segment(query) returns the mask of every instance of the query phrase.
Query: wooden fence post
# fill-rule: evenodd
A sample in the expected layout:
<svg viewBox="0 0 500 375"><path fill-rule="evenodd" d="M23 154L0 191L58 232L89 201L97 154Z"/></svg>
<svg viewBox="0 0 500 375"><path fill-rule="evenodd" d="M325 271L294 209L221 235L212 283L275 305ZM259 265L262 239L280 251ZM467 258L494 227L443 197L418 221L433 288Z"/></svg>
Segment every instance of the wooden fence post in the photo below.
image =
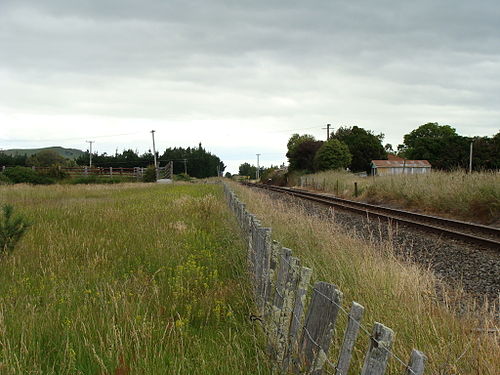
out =
<svg viewBox="0 0 500 375"><path fill-rule="evenodd" d="M385 371L390 353L392 341L394 334L392 330L380 323L375 322L372 333L370 345L366 355L361 375L383 375Z"/></svg>
<svg viewBox="0 0 500 375"><path fill-rule="evenodd" d="M317 282L314 287L313 294L306 318L299 346L299 353L300 367L304 370L306 374L317 375L321 374L323 369L334 333L336 319L341 305L342 297L342 293L337 289L335 285L323 282Z"/></svg>
<svg viewBox="0 0 500 375"><path fill-rule="evenodd" d="M277 358L278 366L283 367L285 360L286 352L288 351L289 339L289 333L295 301L296 291L300 275L300 260L295 257L291 257L288 264L286 277L282 300L281 313L279 318L277 348Z"/></svg>
<svg viewBox="0 0 500 375"><path fill-rule="evenodd" d="M292 251L287 248L280 248L278 259L279 262L276 275L274 298L272 305L272 310L267 327L269 338L268 352L275 360L277 357L277 341L279 340L281 311L284 303L284 293L288 271L288 263L290 263L292 256Z"/></svg>
<svg viewBox="0 0 500 375"><path fill-rule="evenodd" d="M349 314L348 325L345 332L342 347L341 349L337 366L336 375L346 375L349 369L353 348L357 338L359 331L360 327L360 323L364 312L364 307L356 302L352 302L351 308Z"/></svg>
<svg viewBox="0 0 500 375"><path fill-rule="evenodd" d="M409 362L405 374L408 375L422 375L424 372L425 362L427 358L426 357L423 353L415 349L413 349L412 353L411 353Z"/></svg>
<svg viewBox="0 0 500 375"><path fill-rule="evenodd" d="M296 353L298 352L298 341L300 330L303 324L303 318L306 299L312 273L312 269L305 267L301 267L299 279L295 292L295 300L291 320L289 334L289 340L287 352L283 364L283 372L286 373L292 362Z"/></svg>

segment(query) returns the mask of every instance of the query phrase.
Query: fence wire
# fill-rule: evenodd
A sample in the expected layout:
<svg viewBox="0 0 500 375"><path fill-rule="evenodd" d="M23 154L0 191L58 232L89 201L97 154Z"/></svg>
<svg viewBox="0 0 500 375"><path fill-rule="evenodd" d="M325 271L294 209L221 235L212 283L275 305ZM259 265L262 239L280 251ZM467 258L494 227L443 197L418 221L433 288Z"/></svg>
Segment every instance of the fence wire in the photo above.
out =
<svg viewBox="0 0 500 375"><path fill-rule="evenodd" d="M340 304L309 284L305 287L321 296L328 301L338 307L340 311L344 314L364 333L374 342L404 367L410 374L417 375L409 366L409 365L379 341L372 334L363 324L352 318L351 314ZM265 243L267 238L260 233L259 229L263 227L255 223L253 219L249 219L247 223L241 222L239 223L242 228L248 230L248 240L252 245L250 250L256 255L257 251L253 248L254 242L254 235ZM301 323L292 310L292 317L298 324L301 330L307 337L310 342L319 349L323 351L323 347L315 341L307 327ZM236 203L238 207L233 209L235 212L247 217L250 215L242 205L243 203L237 199L233 192L229 192L230 197L230 201L233 205ZM345 375L340 372L337 365L326 356L325 363L336 371L333 373L326 369L322 369L328 374L337 375ZM288 265L288 270L292 270L292 264L280 253L280 258L284 263ZM281 335L281 320L284 316L281 313L277 328L277 335ZM284 301L284 297L275 285L274 292ZM267 296L267 282L264 296ZM273 300L270 304L274 305ZM242 217L237 218L242 220ZM277 268L280 268L278 263Z"/></svg>

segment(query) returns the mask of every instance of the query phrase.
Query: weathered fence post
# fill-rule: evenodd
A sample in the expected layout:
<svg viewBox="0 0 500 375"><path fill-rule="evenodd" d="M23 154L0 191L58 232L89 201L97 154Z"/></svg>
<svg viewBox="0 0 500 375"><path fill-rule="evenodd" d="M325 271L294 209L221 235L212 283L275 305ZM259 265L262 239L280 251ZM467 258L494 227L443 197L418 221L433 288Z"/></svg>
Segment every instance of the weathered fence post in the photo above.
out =
<svg viewBox="0 0 500 375"><path fill-rule="evenodd" d="M305 267L301 267L299 279L296 290L294 291L295 299L291 320L289 332L289 340L287 352L283 364L283 372L286 373L292 362L296 353L298 352L298 343L300 328L302 327L305 304L309 285L312 274L312 269Z"/></svg>
<svg viewBox="0 0 500 375"><path fill-rule="evenodd" d="M285 248L281 248L279 251L278 260L279 264L277 270L274 294L274 300L272 304L272 312L269 321L268 328L269 340L268 351L271 357L277 358L277 343L279 339L281 312L284 302L284 293L288 272L288 264L290 263L292 256L292 250Z"/></svg>
<svg viewBox="0 0 500 375"><path fill-rule="evenodd" d="M277 358L278 366L283 369L286 354L288 350L289 340L289 333L295 301L296 291L300 276L300 260L295 257L291 257L288 264L282 301L281 312L279 319L278 332L278 339L276 345L277 351Z"/></svg>
<svg viewBox="0 0 500 375"><path fill-rule="evenodd" d="M336 375L346 375L349 369L352 353L359 331L360 327L360 323L364 312L364 307L356 302L352 302L351 308L349 314L348 324L345 332L342 347L340 353L338 362L337 366Z"/></svg>
<svg viewBox="0 0 500 375"><path fill-rule="evenodd" d="M415 349L414 348L410 356L410 360L408 364L407 369L405 373L407 375L422 375L424 372L425 362L427 358L426 357L423 353Z"/></svg>
<svg viewBox="0 0 500 375"><path fill-rule="evenodd" d="M111 167L109 167L109 172L111 178L113 175L113 168Z"/></svg>
<svg viewBox="0 0 500 375"><path fill-rule="evenodd" d="M392 330L380 323L375 322L372 333L369 349L366 355L361 375L383 375L385 371L390 354L391 346L394 334Z"/></svg>
<svg viewBox="0 0 500 375"><path fill-rule="evenodd" d="M358 186L357 182L354 182L354 196L357 197L358 197Z"/></svg>
<svg viewBox="0 0 500 375"><path fill-rule="evenodd" d="M342 297L342 293L337 289L335 285L323 282L317 282L314 287L312 299L307 314L299 346L299 357L301 370L304 370L306 374L317 375L321 374L323 369L334 333L336 319L341 305Z"/></svg>

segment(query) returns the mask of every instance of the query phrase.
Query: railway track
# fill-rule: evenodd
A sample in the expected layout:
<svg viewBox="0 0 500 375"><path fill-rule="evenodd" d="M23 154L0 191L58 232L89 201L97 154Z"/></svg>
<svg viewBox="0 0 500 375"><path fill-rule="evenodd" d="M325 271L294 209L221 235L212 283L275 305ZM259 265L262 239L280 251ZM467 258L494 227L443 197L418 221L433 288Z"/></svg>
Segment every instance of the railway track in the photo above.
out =
<svg viewBox="0 0 500 375"><path fill-rule="evenodd" d="M488 226L422 214L354 201L340 198L327 194L314 193L309 191L298 189L259 184L245 183L245 185L287 194L296 197L320 203L367 216L399 223L426 231L446 236L450 238L492 248L500 253L500 229Z"/></svg>

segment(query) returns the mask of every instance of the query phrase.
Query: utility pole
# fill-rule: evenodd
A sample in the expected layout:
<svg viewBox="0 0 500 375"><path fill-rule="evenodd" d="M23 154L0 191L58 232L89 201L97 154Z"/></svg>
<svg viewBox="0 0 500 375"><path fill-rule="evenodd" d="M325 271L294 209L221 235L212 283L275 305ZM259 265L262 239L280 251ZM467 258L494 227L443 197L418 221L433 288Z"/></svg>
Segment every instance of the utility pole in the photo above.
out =
<svg viewBox="0 0 500 375"><path fill-rule="evenodd" d="M157 165L157 160L155 146L155 138L154 136L155 130L151 130L152 135L153 147L154 163L155 168L156 170L158 166Z"/></svg>
<svg viewBox="0 0 500 375"><path fill-rule="evenodd" d="M331 124L327 124L326 127L327 128L323 128L321 129L326 129L327 131L327 141L329 141L330 135L330 130Z"/></svg>
<svg viewBox="0 0 500 375"><path fill-rule="evenodd" d="M92 144L96 141L85 141L90 144L89 151L89 157L90 155L89 163L89 167L92 168Z"/></svg>
<svg viewBox="0 0 500 375"><path fill-rule="evenodd" d="M187 176L187 159L183 159L184 165L184 172Z"/></svg>
<svg viewBox="0 0 500 375"><path fill-rule="evenodd" d="M256 179L259 180L260 174L259 158L261 154L256 154L257 158L257 166L256 175Z"/></svg>
<svg viewBox="0 0 500 375"><path fill-rule="evenodd" d="M473 149L473 141L471 141L470 144L470 154L469 169L469 173L472 173L472 165Z"/></svg>

